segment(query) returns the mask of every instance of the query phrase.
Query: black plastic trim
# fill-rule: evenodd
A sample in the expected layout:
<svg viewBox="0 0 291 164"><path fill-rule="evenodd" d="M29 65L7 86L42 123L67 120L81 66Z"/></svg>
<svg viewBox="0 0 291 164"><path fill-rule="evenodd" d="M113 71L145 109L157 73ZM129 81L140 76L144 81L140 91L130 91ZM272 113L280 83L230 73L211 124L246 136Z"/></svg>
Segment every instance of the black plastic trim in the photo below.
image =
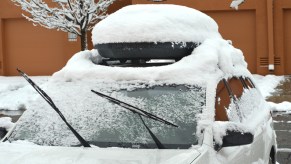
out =
<svg viewBox="0 0 291 164"><path fill-rule="evenodd" d="M100 55L105 58L116 59L173 59L178 60L186 56L191 54L195 47L196 48L199 44L200 43L188 42L155 42L157 43L151 42L138 42L136 43L115 43L95 44L93 48L97 49Z"/></svg>

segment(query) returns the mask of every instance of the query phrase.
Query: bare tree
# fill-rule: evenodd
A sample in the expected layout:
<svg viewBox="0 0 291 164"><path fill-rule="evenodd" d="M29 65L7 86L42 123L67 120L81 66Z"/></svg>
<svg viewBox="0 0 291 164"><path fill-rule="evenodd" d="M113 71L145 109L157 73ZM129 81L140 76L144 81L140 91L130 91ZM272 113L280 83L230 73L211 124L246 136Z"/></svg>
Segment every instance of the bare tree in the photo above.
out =
<svg viewBox="0 0 291 164"><path fill-rule="evenodd" d="M50 7L44 0L12 0L16 5L20 7L31 15L29 16L22 14L28 20L33 22L34 25L39 25L49 29L54 29L61 30L65 32L69 32L80 36L81 40L81 50L87 49L87 32L93 28L95 24L106 17L107 8L116 0L63 0L54 0Z"/></svg>

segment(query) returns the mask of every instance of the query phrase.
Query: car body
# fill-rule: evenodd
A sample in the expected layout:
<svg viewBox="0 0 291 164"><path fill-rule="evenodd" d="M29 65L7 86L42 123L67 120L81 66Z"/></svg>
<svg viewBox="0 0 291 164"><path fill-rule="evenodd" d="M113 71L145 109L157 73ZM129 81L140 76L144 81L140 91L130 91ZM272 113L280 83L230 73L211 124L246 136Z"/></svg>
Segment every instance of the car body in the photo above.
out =
<svg viewBox="0 0 291 164"><path fill-rule="evenodd" d="M257 87L251 74L248 70L241 51L233 47L229 41L222 39L219 34L199 41L199 46L189 55L174 63L168 64L157 64L153 66L151 61L144 61L141 65L148 65L142 68L140 63L129 63L130 67L123 67L127 62L112 66L103 66L99 59L100 64L93 64L94 58L101 58L97 51L89 51L79 52L71 58L63 69L53 75L51 80L42 87L51 97L73 127L91 144L91 148L82 147L76 138L59 117L41 97L37 97L26 105L27 109L18 121L13 129L9 131L0 144L0 159L8 163L91 163L110 164L114 163L153 164L246 163L265 163L270 162L275 164L276 152L276 137L273 128L270 109ZM175 127L140 115L137 111L129 112L123 104L128 104L134 109L138 108L179 126ZM114 104L110 101L91 92L92 89L118 100L119 105ZM161 149L150 132L157 138L165 148Z"/></svg>

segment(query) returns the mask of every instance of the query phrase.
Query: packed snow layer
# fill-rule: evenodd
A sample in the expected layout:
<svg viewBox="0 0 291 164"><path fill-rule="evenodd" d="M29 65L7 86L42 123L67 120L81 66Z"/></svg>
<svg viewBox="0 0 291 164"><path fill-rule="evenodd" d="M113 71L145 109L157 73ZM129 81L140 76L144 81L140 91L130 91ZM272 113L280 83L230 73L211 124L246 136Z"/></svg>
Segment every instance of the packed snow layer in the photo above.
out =
<svg viewBox="0 0 291 164"><path fill-rule="evenodd" d="M98 23L94 28L92 32L92 38L93 44L109 43L132 42L197 42L201 43L208 38L222 38L218 31L218 26L214 20L205 14L197 10L184 6L160 4L158 5L133 5L127 6L117 11Z"/></svg>
<svg viewBox="0 0 291 164"><path fill-rule="evenodd" d="M93 79L112 80L121 81L138 80L151 82L155 81L182 84L180 83L189 84L203 84L215 81L223 76L241 75L242 76L251 76L250 72L247 69L247 65L244 59L243 53L238 49L234 48L228 41L218 38L220 39L208 39L206 40L192 52L192 54L183 58L179 61L173 64L164 66L152 67L112 67L97 65L92 62L92 58L96 55L97 51L84 51L76 54L67 62L66 66L59 71L53 74L52 79L54 80L69 81L85 79Z"/></svg>

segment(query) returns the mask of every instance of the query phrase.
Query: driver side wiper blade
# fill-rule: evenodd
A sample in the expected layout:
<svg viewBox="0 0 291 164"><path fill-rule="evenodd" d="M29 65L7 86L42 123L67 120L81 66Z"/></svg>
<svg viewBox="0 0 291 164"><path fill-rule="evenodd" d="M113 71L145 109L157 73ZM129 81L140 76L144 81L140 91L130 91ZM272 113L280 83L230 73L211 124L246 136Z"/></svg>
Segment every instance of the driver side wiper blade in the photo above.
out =
<svg viewBox="0 0 291 164"><path fill-rule="evenodd" d="M178 126L168 121L166 121L166 120L155 115L143 110L129 104L121 101L119 100L104 94L93 90L90 90L94 93L120 106L131 111L131 112L139 114L143 116L163 123L174 127L178 127Z"/></svg>
<svg viewBox="0 0 291 164"><path fill-rule="evenodd" d="M91 147L87 141L82 137L81 136L67 121L66 119L61 112L56 106L51 98L37 85L23 72L19 69L16 70L20 73L20 75L24 77L31 86L39 93L52 108L58 113L61 118L72 132L83 146L86 147Z"/></svg>

